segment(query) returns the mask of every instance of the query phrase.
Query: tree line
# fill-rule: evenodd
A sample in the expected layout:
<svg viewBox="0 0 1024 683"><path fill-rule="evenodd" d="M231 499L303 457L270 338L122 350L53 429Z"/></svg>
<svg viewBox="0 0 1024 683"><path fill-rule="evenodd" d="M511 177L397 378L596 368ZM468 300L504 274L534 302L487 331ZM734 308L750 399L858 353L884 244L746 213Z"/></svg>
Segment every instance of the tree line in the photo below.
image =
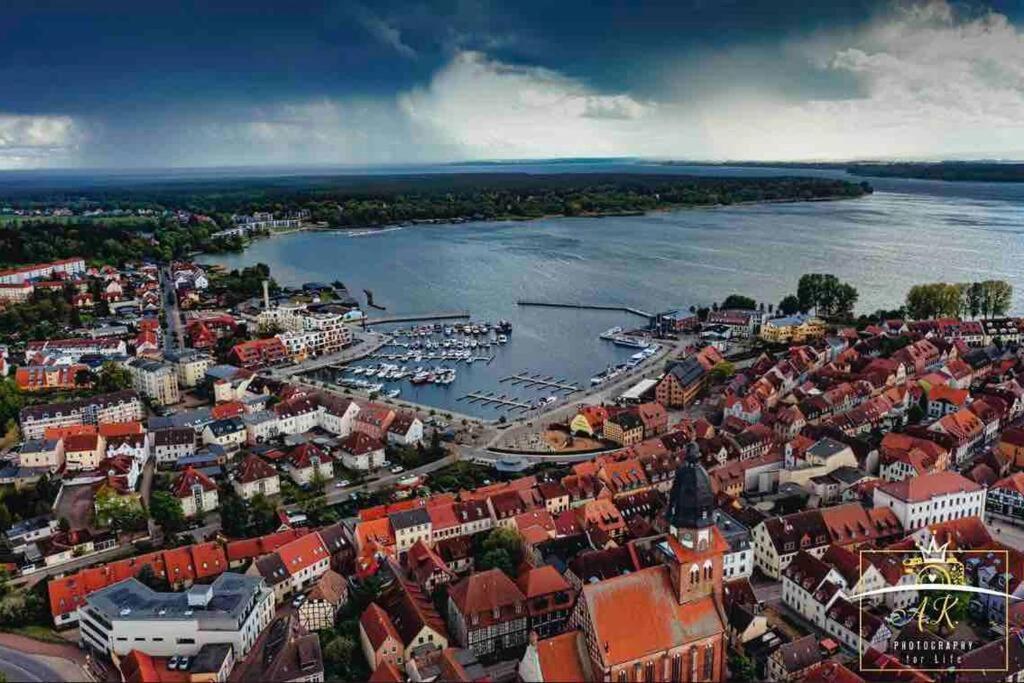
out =
<svg viewBox="0 0 1024 683"><path fill-rule="evenodd" d="M938 317L976 318L981 317L988 318L1005 315L1009 310L1012 303L1013 289L1008 282L1001 280L987 280L979 282L951 283L940 282L914 285L906 295L905 307L908 316L915 319L928 319Z"/></svg>

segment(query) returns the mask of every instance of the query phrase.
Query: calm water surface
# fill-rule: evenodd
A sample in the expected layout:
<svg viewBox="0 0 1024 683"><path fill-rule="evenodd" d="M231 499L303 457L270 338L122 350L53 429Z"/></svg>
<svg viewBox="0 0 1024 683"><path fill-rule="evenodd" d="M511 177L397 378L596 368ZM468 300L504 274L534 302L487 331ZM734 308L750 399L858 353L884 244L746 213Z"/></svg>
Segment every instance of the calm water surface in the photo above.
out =
<svg viewBox="0 0 1024 683"><path fill-rule="evenodd" d="M355 296L370 288L389 314L468 309L477 320L509 319L515 325L511 343L497 350L492 364L458 364L458 380L447 387L400 385L403 398L492 418L500 412L454 400L472 390L493 391L535 400L550 391L514 388L497 380L513 372L532 370L587 384L593 374L635 352L597 339L597 334L613 325L636 325L642 320L626 314L517 307L518 298L631 305L653 311L712 303L735 291L773 304L796 289L797 279L804 272L830 272L855 285L860 293L858 311L897 307L912 284L939 280L960 281L999 278L1015 285L1014 312L1024 312L1024 185L870 179L877 193L859 200L684 210L621 218L563 218L522 222L410 227L373 232L299 233L258 241L244 253L206 259L233 268L264 261L278 282L285 285L341 279Z"/></svg>

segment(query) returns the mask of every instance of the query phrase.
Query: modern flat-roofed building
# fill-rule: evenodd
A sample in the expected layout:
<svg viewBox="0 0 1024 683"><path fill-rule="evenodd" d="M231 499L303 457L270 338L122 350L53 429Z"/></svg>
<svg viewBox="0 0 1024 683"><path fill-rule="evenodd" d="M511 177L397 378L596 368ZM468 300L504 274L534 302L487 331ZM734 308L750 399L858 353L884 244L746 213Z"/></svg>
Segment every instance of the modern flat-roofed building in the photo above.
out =
<svg viewBox="0 0 1024 683"><path fill-rule="evenodd" d="M226 572L209 585L195 585L186 592L157 592L133 577L90 594L79 610L81 643L91 650L106 656L116 655L122 658L134 649L153 656L195 655L206 644L231 644L236 659L241 659L252 647L261 632L271 621L275 612L273 594L262 578Z"/></svg>

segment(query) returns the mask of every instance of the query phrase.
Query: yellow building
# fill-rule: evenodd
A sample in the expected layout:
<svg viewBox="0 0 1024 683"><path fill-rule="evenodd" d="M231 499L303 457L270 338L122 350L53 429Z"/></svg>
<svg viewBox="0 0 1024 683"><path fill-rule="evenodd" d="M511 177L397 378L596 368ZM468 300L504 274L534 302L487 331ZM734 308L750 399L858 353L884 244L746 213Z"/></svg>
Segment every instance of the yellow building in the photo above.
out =
<svg viewBox="0 0 1024 683"><path fill-rule="evenodd" d="M766 320L761 327L760 336L765 342L782 344L789 343L802 343L810 339L823 337L826 331L824 321L816 317L801 315L796 315Z"/></svg>

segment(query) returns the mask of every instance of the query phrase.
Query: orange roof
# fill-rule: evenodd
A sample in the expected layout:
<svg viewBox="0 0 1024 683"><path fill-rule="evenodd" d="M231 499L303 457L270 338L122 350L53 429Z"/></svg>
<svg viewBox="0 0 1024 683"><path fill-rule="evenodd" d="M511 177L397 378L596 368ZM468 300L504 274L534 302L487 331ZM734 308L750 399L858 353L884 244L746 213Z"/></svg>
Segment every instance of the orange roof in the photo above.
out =
<svg viewBox="0 0 1024 683"><path fill-rule="evenodd" d="M95 433L85 433L69 436L64 439L65 452L83 452L96 450L99 446L99 435Z"/></svg>
<svg viewBox="0 0 1024 683"><path fill-rule="evenodd" d="M973 492L983 489L980 485L953 471L941 471L907 479L899 482L890 482L878 488L896 499L908 502L923 502L934 497L962 491L967 492Z"/></svg>
<svg viewBox="0 0 1024 683"><path fill-rule="evenodd" d="M279 548L277 552L288 571L293 575L306 568L329 557L329 553L318 533L312 533L288 543Z"/></svg>
<svg viewBox="0 0 1024 683"><path fill-rule="evenodd" d="M219 543L210 542L191 545L191 554L194 568L197 578L204 578L218 575L227 570L228 564L224 550Z"/></svg>
<svg viewBox="0 0 1024 683"><path fill-rule="evenodd" d="M45 439L53 439L66 438L73 435L80 434L94 434L98 433L96 425L85 424L79 425L72 425L61 427L50 427L45 429L44 433Z"/></svg>
<svg viewBox="0 0 1024 683"><path fill-rule="evenodd" d="M545 595L569 590L569 585L565 578L552 565L542 565L544 566L529 569L518 576L516 583L520 590L527 599L531 599Z"/></svg>
<svg viewBox="0 0 1024 683"><path fill-rule="evenodd" d="M951 387L945 384L941 384L932 387L928 394L928 401L944 401L957 406L963 406L970 394L966 389L959 389Z"/></svg>
<svg viewBox="0 0 1024 683"><path fill-rule="evenodd" d="M195 578L195 574L192 562L191 554L188 547L182 547L164 551L163 556L166 571L166 577L169 582L174 583L181 581L187 581L192 582Z"/></svg>
<svg viewBox="0 0 1024 683"><path fill-rule="evenodd" d="M619 576L583 586L581 600L585 601L599 655L605 666L612 666L678 647L688 643L724 633L724 625L713 597L709 596L689 601L682 605L677 601L668 566L658 565L629 574Z"/></svg>
<svg viewBox="0 0 1024 683"><path fill-rule="evenodd" d="M233 541L227 544L226 549L227 558L232 562L256 557L273 552L283 545L309 533L309 529L288 529L260 537Z"/></svg>
<svg viewBox="0 0 1024 683"><path fill-rule="evenodd" d="M446 502L440 505L434 504L428 504L427 511L431 521L432 527L435 532L440 529L445 529L459 526L460 524L455 508L454 502Z"/></svg>
<svg viewBox="0 0 1024 683"><path fill-rule="evenodd" d="M245 413L245 407L241 402L235 401L231 401L215 405L211 410L211 416L215 419L223 419L240 416Z"/></svg>
<svg viewBox="0 0 1024 683"><path fill-rule="evenodd" d="M192 487L197 484L201 487L203 491L217 491L217 486L207 475L190 467L183 472L179 476L172 487L172 492L175 497L181 499L192 495Z"/></svg>
<svg viewBox="0 0 1024 683"><path fill-rule="evenodd" d="M541 672L545 681L582 681L593 680L590 670L589 659L582 633L578 630L572 630L537 642L536 647Z"/></svg>
<svg viewBox="0 0 1024 683"><path fill-rule="evenodd" d="M394 545L395 541L392 531L390 520L386 517L359 522L355 528L356 544L360 550L372 543L384 546L390 546Z"/></svg>
<svg viewBox="0 0 1024 683"><path fill-rule="evenodd" d="M401 645L402 641L392 621L386 612L375 603L371 603L364 611L360 617L360 623L372 648L376 652L390 637L397 644Z"/></svg>
<svg viewBox="0 0 1024 683"><path fill-rule="evenodd" d="M99 434L107 438L139 434L143 434L144 430L142 424L137 421L125 422L101 423L98 430Z"/></svg>

